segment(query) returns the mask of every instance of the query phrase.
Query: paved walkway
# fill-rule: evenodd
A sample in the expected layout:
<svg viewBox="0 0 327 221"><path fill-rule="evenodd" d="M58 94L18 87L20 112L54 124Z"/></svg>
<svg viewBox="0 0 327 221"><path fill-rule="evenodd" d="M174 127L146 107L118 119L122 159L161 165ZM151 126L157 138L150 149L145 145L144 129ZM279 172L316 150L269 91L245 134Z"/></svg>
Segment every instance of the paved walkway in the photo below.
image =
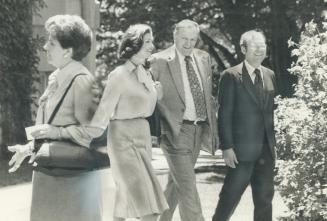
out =
<svg viewBox="0 0 327 221"><path fill-rule="evenodd" d="M223 177L216 173L214 173L212 168L220 168L223 163L220 156L211 156L201 151L201 154L196 165L197 173L197 184L201 200L204 215L206 220L211 220L217 202L219 190L221 189ZM0 188L0 221L28 221L31 196L31 183L27 183L18 185ZM115 186L112 179L110 169L105 169L100 171L102 175L103 203L104 207L103 220L108 221L112 220L111 216L112 212ZM253 220L253 208L250 188L248 188L243 196L241 201L234 214L231 221L249 221ZM164 188L168 171L168 167L160 148L153 148L153 160L152 162L158 176L158 179ZM274 200L274 217L281 215L286 209L277 191ZM176 210L173 221L180 221L178 212ZM135 221L138 219L128 219L131 221Z"/></svg>

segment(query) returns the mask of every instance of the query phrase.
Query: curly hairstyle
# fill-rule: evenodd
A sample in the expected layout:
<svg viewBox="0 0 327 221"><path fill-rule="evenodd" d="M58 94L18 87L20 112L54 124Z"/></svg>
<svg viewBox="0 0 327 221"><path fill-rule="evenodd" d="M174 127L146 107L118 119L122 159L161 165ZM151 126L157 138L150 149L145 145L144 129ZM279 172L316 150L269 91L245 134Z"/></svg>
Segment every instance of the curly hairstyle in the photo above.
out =
<svg viewBox="0 0 327 221"><path fill-rule="evenodd" d="M46 31L60 43L61 47L66 49L71 48L73 49L73 53L72 58L77 61L82 60L89 52L91 48L92 36L92 32L89 26L85 22L82 18L76 15L56 15L51 17L46 21L45 26Z"/></svg>
<svg viewBox="0 0 327 221"><path fill-rule="evenodd" d="M150 33L152 34L152 30L150 26L143 24L134 24L136 25L131 25L126 31L123 36L118 51L118 58L122 60L126 60L129 59L139 51L143 45L143 39L144 35Z"/></svg>

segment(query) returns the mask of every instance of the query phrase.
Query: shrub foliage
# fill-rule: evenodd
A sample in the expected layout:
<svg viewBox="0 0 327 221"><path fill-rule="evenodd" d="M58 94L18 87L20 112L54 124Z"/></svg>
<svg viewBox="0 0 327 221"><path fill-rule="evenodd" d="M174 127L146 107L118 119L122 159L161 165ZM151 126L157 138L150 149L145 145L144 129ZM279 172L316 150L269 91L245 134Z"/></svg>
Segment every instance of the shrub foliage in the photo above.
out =
<svg viewBox="0 0 327 221"><path fill-rule="evenodd" d="M277 133L276 132L278 153L281 160L278 163L278 172L277 179L279 183L280 192L284 199L289 210L286 216L280 219L287 221L293 220L302 221L320 221L327 220L327 210L326 206L327 200L327 178L326 167L327 145L327 22L318 25L312 22L306 24L304 32L302 32L300 42L297 44L290 40L289 45L292 49L292 55L297 57L297 61L293 63L289 71L298 77L298 83L295 88L295 96L292 98L277 98L278 106L275 117Z"/></svg>
<svg viewBox="0 0 327 221"><path fill-rule="evenodd" d="M19 1L15 0L0 0L0 19L1 23L0 30L0 126L2 133L0 140L0 144L5 145L22 142L25 140L24 127L31 124L31 95L33 92L33 83L38 77L37 65L39 60L37 55L38 39L32 37L32 15L38 8L43 6L42 0L23 0Z"/></svg>

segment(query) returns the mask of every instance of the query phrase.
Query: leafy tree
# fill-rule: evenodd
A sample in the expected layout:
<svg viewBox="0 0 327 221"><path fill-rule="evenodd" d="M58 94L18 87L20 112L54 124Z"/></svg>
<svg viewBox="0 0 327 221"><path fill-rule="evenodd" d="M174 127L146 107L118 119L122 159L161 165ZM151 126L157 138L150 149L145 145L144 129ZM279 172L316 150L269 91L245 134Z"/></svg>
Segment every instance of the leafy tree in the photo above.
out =
<svg viewBox="0 0 327 221"><path fill-rule="evenodd" d="M293 220L304 221L308 220L313 221L320 221L327 220L327 147L327 96L326 92L327 84L327 22L324 22L321 31L316 24L311 22L306 25L301 37L299 44L289 41L290 46L293 48L292 55L296 56L297 60L292 66L289 71L298 77L298 83L295 89L295 98L290 98L278 99L278 108L276 111L276 130L278 153L281 160L278 166L279 169L277 179L279 183L279 189L289 209L289 213L281 220L289 221Z"/></svg>
<svg viewBox="0 0 327 221"><path fill-rule="evenodd" d="M38 8L43 6L42 0L29 0L19 1L1 0L0 7L0 19L1 23L0 30L0 126L2 133L0 140L0 144L5 145L16 143L24 142L25 138L24 127L31 124L31 105L32 101L31 96L33 92L33 83L38 77L37 65L39 60L37 55L38 41L32 37L32 15L33 11L37 11Z"/></svg>
<svg viewBox="0 0 327 221"><path fill-rule="evenodd" d="M99 43L97 59L98 65L98 75L104 79L110 70L111 71L117 63L117 46L123 31L125 31L129 25L137 23L145 23L151 26L155 35L155 44L158 50L164 49L173 43L172 35L173 25L179 21L186 18L190 18L197 13L197 9L202 10L204 15L210 1L208 3L204 3L201 1L169 0L165 1L149 0L141 0L137 1L127 0L118 1L114 0L102 0L100 2L101 26L98 32L97 37ZM233 61L233 56L231 56L229 50L222 46L222 44L213 40L204 32L200 33L203 37L205 45L202 46L207 48L207 50L216 55L214 57L219 65L220 71L222 70L221 66ZM226 55L223 59L225 62L219 59L221 55ZM217 51L220 52L220 56L217 55ZM193 7L195 9L188 10ZM207 27L207 23L203 25ZM212 6L213 12L215 11Z"/></svg>
<svg viewBox="0 0 327 221"><path fill-rule="evenodd" d="M325 0L301 0L293 1L271 0L253 0L249 1L233 0L209 0L205 1L197 0L167 0L163 1L157 0L100 0L101 10L101 26L97 36L100 43L98 57L98 63L102 70L111 70L115 65L117 60L116 55L117 47L117 43L121 34L130 24L139 23L146 23L152 26L155 34L155 42L158 50L165 48L172 42L172 26L177 22L183 19L188 18L195 20L202 26L204 31L213 41L207 41L208 51L213 55L218 54L224 62L220 63L217 59L217 56L213 56L219 65L219 71L223 68L236 63L236 60L226 58L230 52L235 54L238 62L243 58L238 43L241 34L249 29L258 28L262 29L266 34L269 47L269 59L265 61L267 65L276 71L281 95L291 95L293 91L291 86L297 78L292 75L289 75L287 69L290 65L292 61L289 50L287 46L287 40L291 37L296 40L299 36L304 24L312 19L318 19L326 6ZM215 50L210 50L211 42L215 42L223 46L228 50L222 53L221 48L214 47ZM219 31L218 40L216 36L210 36L210 30L215 29Z"/></svg>

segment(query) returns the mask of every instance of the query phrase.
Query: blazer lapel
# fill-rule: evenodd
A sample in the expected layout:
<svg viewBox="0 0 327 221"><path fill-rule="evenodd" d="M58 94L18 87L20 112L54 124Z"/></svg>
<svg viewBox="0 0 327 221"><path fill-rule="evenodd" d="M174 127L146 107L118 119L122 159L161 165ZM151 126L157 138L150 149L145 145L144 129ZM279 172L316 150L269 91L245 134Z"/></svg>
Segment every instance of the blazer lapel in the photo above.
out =
<svg viewBox="0 0 327 221"><path fill-rule="evenodd" d="M185 104L185 97L184 86L182 78L180 65L178 57L176 54L177 52L174 50L172 50L171 54L168 58L168 65L170 69L170 73L174 81L173 82L175 85L177 89L179 95L184 104Z"/></svg>
<svg viewBox="0 0 327 221"><path fill-rule="evenodd" d="M263 73L264 89L264 105L263 107L265 108L267 104L269 94L269 90L270 91L274 89L272 84L273 84L270 78L269 79L269 75L265 72L267 72L266 68L263 67L262 69Z"/></svg>
<svg viewBox="0 0 327 221"><path fill-rule="evenodd" d="M240 73L242 73L243 84L249 94L258 105L261 106L255 91L254 85L246 68L243 62L242 69Z"/></svg>
<svg viewBox="0 0 327 221"><path fill-rule="evenodd" d="M211 95L210 91L211 85L208 85L208 82L210 82L208 78L210 77L208 68L212 68L210 67L206 67L204 64L205 61L203 61L204 58L200 56L196 56L195 52L194 54L194 57L197 68L198 68L199 74L201 78L202 86L204 93L207 109L207 113L210 115L211 115L211 112L209 111L211 108ZM210 118L211 116L207 116Z"/></svg>
<svg viewBox="0 0 327 221"><path fill-rule="evenodd" d="M198 56L194 56L195 62L199 72L201 79L203 88L206 95L208 95L208 89L209 89L207 84L208 80L207 78L208 74L208 70L204 67L202 59L204 58Z"/></svg>

